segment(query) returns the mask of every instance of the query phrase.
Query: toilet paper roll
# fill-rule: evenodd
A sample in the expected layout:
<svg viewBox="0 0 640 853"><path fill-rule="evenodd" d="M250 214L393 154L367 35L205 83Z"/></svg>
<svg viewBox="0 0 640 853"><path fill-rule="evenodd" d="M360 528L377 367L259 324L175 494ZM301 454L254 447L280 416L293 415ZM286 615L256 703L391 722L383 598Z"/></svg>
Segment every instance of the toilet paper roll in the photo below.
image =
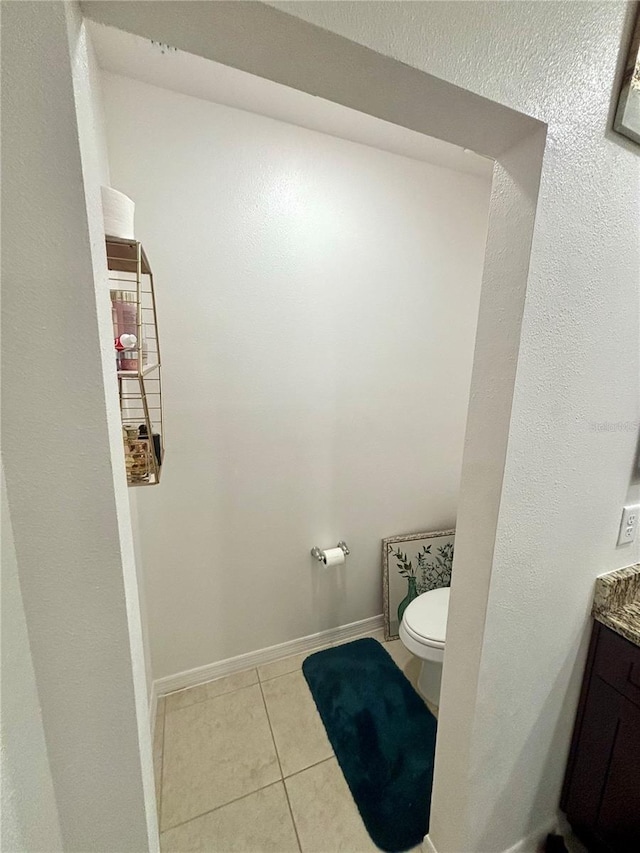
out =
<svg viewBox="0 0 640 853"><path fill-rule="evenodd" d="M323 560L326 566L332 566L344 564L345 560L345 552L340 548L334 548L323 551Z"/></svg>
<svg viewBox="0 0 640 853"><path fill-rule="evenodd" d="M105 236L131 240L135 239L134 226L134 219L135 203L128 197L122 193L110 187L102 186L101 191Z"/></svg>

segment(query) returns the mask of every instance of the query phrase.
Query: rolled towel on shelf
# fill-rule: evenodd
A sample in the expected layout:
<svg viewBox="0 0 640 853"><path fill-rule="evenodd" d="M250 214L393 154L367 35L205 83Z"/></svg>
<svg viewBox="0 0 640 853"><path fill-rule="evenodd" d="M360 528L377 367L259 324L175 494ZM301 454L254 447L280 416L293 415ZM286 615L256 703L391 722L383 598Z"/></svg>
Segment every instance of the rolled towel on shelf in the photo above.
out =
<svg viewBox="0 0 640 853"><path fill-rule="evenodd" d="M135 240L134 219L135 203L126 195L110 187L102 186L101 191L105 236L128 240Z"/></svg>

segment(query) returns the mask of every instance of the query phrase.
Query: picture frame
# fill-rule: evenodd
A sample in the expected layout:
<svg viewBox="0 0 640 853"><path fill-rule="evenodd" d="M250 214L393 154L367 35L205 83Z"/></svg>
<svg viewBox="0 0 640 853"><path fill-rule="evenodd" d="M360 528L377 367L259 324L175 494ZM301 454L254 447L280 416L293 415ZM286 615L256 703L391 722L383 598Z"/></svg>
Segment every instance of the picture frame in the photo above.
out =
<svg viewBox="0 0 640 853"><path fill-rule="evenodd" d="M624 69L622 83L613 125L615 131L640 144L640 6L638 6L630 47Z"/></svg>
<svg viewBox="0 0 640 853"><path fill-rule="evenodd" d="M455 529L393 536L382 539L382 556L384 635L386 641L398 638L399 627L404 611L410 602L423 592L433 589L450 586L454 549Z"/></svg>

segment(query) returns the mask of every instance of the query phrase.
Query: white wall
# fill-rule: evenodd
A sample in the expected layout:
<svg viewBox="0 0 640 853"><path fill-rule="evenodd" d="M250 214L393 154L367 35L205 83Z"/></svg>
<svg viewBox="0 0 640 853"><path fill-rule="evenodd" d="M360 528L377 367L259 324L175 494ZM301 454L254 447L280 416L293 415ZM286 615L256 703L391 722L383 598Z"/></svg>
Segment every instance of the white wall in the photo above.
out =
<svg viewBox="0 0 640 853"><path fill-rule="evenodd" d="M60 830L36 684L19 581L17 562L3 470L1 484L2 605L1 626L2 670L0 760L2 784L0 788L2 821L0 846L5 853L55 853L62 850Z"/></svg>
<svg viewBox="0 0 640 853"><path fill-rule="evenodd" d="M405 63L545 121L549 127L530 268L508 452L475 708L460 708L465 686L448 679L446 659L431 833L439 851L501 851L548 824L557 807L590 624L588 616L595 575L638 561L640 546L616 548L622 503L640 497L636 462L639 415L640 269L638 235L640 200L639 149L609 131L617 65L633 11L624 3L274 3L284 10ZM471 760L463 766L456 762L463 713L475 714ZM461 673L457 658L465 653L461 620L451 672ZM469 802L452 809L462 792L468 792Z"/></svg>
<svg viewBox="0 0 640 853"><path fill-rule="evenodd" d="M187 51L167 49L165 44L115 28L100 25L88 20L87 26L99 65L104 70L120 76L132 78L161 88L279 120L291 124L433 164L475 175L490 175L493 168L492 160L441 140L341 105L335 101L317 97L309 97L309 93Z"/></svg>
<svg viewBox="0 0 640 853"><path fill-rule="evenodd" d="M115 378L112 373L112 339L93 127L94 122L88 86L88 60L80 12L74 3L10 3L2 8L3 214L2 452L20 587L63 850L139 852L158 848L151 754L140 623L124 475ZM41 761L40 767L22 767L29 786L39 784L33 773L47 774ZM51 811L45 792L27 806ZM34 710L28 669L22 687ZM24 347L25 329L29 330L29 347ZM49 849L58 843L54 832Z"/></svg>
<svg viewBox="0 0 640 853"><path fill-rule="evenodd" d="M625 3L302 3L277 5L318 28L255 4L192 4L186 16L184 3L83 4L92 16L154 38L427 132L503 159L505 180L491 197L501 225L489 238L495 268L482 287L491 297L473 379L472 408L462 476L475 486L459 515L459 528L469 547L455 567L432 809L432 837L440 851L504 851L530 834L539 835L555 816L589 629L588 611L596 574L638 560L638 548L615 548L622 502L638 496L637 449L639 332L638 149L609 131L621 48L629 34L634 9ZM539 150L527 144L503 157L511 145L528 134L526 115L549 126L530 263L523 252L512 259L510 235L527 237L536 187L520 185L527 161L535 171ZM477 442L480 436L503 430L505 409L512 414L504 479L501 448ZM528 278L524 321L520 330L521 294L521 277ZM477 391L489 387L497 403L492 418L491 401L480 400ZM512 409L510 402L520 331L522 335ZM498 524L482 509L487 502L499 508ZM473 537L483 544L473 552Z"/></svg>
<svg viewBox="0 0 640 853"><path fill-rule="evenodd" d="M85 132L88 136L84 149L85 158L89 161L88 165L94 176L94 182L99 185L111 186L111 180L107 146L106 127L102 87L102 76L92 41L83 23L80 36L79 59L76 64L76 68L82 71L86 101L85 108L81 114L85 119ZM152 692L152 672L150 646L148 631L149 622L147 613L139 538L139 526L137 520L137 498L135 490L129 490L128 495L137 583L145 668L145 678L147 689L147 698L151 703L152 717L154 712ZM104 280L103 284L107 287L108 283Z"/></svg>
<svg viewBox="0 0 640 853"><path fill-rule="evenodd" d="M106 134L106 121L104 111L101 72L92 41L88 34L86 26L83 21L80 32L80 39L81 47L78 52L76 65L81 67L84 79L87 97L86 112L86 125L91 138L91 145L86 146L86 154L92 159L92 169L97 180L103 185L110 186L110 170L108 156Z"/></svg>
<svg viewBox="0 0 640 853"><path fill-rule="evenodd" d="M455 525L463 440L490 192L488 181L108 74L103 81L113 184L136 200L137 235L146 245L156 274L164 366L167 458L161 486L140 493L138 508L149 605L154 677L160 677L381 613L380 540L385 535ZM324 571L308 557L312 545L332 546L344 537L353 551L344 571Z"/></svg>
<svg viewBox="0 0 640 853"><path fill-rule="evenodd" d="M110 186L111 182L107 145L101 74L93 43L81 18L77 18L78 29L74 68L77 81L81 81L81 104L78 108L78 114L82 121L83 139L83 155L85 159L85 171L91 174L94 193L101 185ZM135 490L122 495L122 502L126 507L127 497L130 512L137 583L145 668L145 678L147 689L147 700L153 704L152 693L152 673L147 614L142 573L142 563L139 547L136 495ZM104 290L108 289L108 283L105 278L101 283Z"/></svg>

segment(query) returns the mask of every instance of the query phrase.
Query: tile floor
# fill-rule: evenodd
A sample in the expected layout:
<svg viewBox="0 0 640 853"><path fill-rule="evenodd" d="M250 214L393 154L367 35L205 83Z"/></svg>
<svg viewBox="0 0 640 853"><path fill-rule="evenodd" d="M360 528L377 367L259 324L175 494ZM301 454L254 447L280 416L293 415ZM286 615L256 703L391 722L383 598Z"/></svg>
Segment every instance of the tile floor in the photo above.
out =
<svg viewBox="0 0 640 853"><path fill-rule="evenodd" d="M300 668L308 652L169 695L159 701L154 737L154 761L162 853L197 851L252 853L340 853L363 853L377 850L367 833L336 760ZM415 686L420 663L396 640L384 646ZM382 642L382 631L371 635Z"/></svg>

